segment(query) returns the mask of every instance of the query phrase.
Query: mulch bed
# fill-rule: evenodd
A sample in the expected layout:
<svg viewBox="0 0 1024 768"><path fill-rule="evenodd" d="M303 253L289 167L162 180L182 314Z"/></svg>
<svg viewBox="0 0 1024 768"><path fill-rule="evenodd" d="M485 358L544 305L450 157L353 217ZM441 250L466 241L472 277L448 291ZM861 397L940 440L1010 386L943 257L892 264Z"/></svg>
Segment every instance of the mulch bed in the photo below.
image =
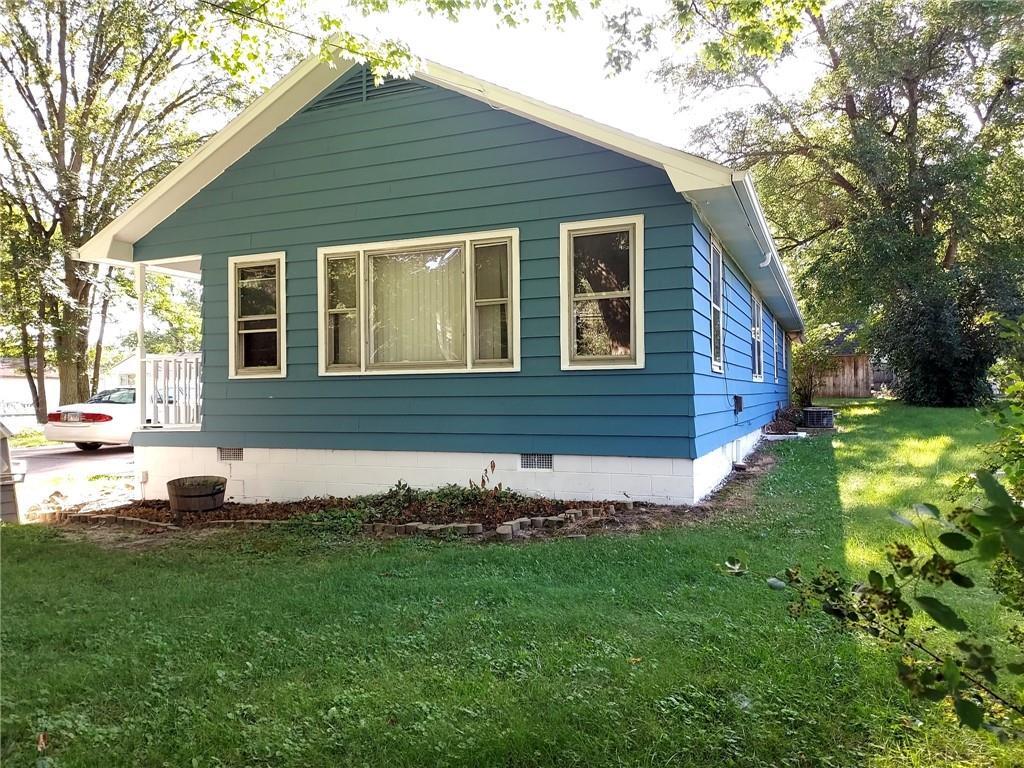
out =
<svg viewBox="0 0 1024 768"><path fill-rule="evenodd" d="M419 521L427 523L442 524L457 522L479 522L488 527L495 527L506 520L518 517L549 516L574 507L584 506L583 502L571 502L527 497L515 502L484 503L454 508L414 501L396 515L374 518L394 523ZM350 510L357 504L355 499L326 496L286 502L241 503L227 502L219 509L209 512L185 512L180 523L181 527L200 526L214 520L284 520L300 516ZM155 522L179 524L167 501L155 500L144 500L104 510L104 514L137 518Z"/></svg>
<svg viewBox="0 0 1024 768"><path fill-rule="evenodd" d="M615 512L580 520L557 533L586 532L593 530L634 532L695 523L752 508L757 480L774 466L775 460L770 452L758 451L747 458L745 471L733 473L727 482L708 499L698 505L682 506L639 503L627 510L620 500ZM454 504L423 497L413 491L410 503L398 509L392 506L379 510L370 504L371 515L363 519L368 522L383 521L390 523L418 522L437 524L464 522L482 523L486 532L516 518L554 516L566 510L600 506L605 508L614 501L596 502L568 501L529 497L511 497L487 493L467 494L468 503ZM364 516L367 509L366 501L358 498L317 497L288 502L225 503L222 508L211 512L185 512L180 527L197 529L223 525L223 521L281 521L304 516L328 515L362 506ZM145 533L167 532L166 524L179 524L167 501L144 500L102 510L103 522L117 522L114 518L132 518L125 521ZM73 518L79 508L72 507L62 510L61 519ZM530 535L559 535L545 530ZM155 523L150 529L142 525L143 521Z"/></svg>

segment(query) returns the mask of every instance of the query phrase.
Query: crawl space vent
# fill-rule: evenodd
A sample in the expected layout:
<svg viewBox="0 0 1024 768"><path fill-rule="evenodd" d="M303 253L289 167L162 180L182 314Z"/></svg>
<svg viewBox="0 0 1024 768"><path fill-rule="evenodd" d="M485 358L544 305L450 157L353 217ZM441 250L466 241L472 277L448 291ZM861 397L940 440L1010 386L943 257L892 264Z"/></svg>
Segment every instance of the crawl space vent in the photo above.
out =
<svg viewBox="0 0 1024 768"><path fill-rule="evenodd" d="M217 447L217 453L218 461L242 461L244 458L244 449L240 448L229 448Z"/></svg>
<svg viewBox="0 0 1024 768"><path fill-rule="evenodd" d="M553 459L552 454L529 453L520 455L520 468L524 470L533 469L551 470L553 467Z"/></svg>
<svg viewBox="0 0 1024 768"><path fill-rule="evenodd" d="M347 104L376 100L384 97L427 90L429 86L413 80L398 78L386 78L379 84L375 84L373 72L364 66L322 95L303 111L311 112Z"/></svg>

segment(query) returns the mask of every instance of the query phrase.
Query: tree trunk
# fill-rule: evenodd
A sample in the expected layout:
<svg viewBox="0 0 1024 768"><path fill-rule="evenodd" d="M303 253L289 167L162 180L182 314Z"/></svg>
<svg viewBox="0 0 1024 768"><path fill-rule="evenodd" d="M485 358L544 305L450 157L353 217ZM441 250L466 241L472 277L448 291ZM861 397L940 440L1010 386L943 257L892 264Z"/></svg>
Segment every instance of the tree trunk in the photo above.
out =
<svg viewBox="0 0 1024 768"><path fill-rule="evenodd" d="M37 422L41 423L45 422L45 414L43 419L40 419L40 410L39 408L40 400L35 377L33 373L32 357L30 353L30 339L27 326L23 321L20 326L22 361L24 368L24 374L30 390L31 398ZM45 381L40 381L40 386L45 388Z"/></svg>
<svg viewBox="0 0 1024 768"><path fill-rule="evenodd" d="M94 350L93 371L90 391L93 396L97 393L100 376L101 363L103 348L103 343L106 323L110 300L110 284L112 268L108 267L103 283L103 294L101 302L98 335Z"/></svg>
<svg viewBox="0 0 1024 768"><path fill-rule="evenodd" d="M15 302L19 309L18 314L21 354L24 373L30 391L31 399L37 422L42 423L46 421L45 407L41 412L39 393L37 386L37 379L33 372L33 368L31 356L31 342L28 330L28 321L27 312L24 308L20 265L16 263L15 258L16 249L11 249L13 267L10 271L13 286ZM45 380L39 379L39 385L45 389Z"/></svg>
<svg viewBox="0 0 1024 768"><path fill-rule="evenodd" d="M949 233L943 261L943 268L947 270L951 269L955 266L957 259L959 240L958 230L954 226Z"/></svg>
<svg viewBox="0 0 1024 768"><path fill-rule="evenodd" d="M59 323L54 335L54 344L57 356L57 364L60 381L60 404L85 402L89 396L88 337L89 323L88 305L92 286L91 276L78 274L79 267L70 258L70 254L64 254L65 272L64 281L70 295L69 300L62 302L59 311Z"/></svg>
<svg viewBox="0 0 1024 768"><path fill-rule="evenodd" d="M46 347L45 314L46 300L45 296L41 296L39 301L38 314L38 329L36 337L35 360L36 379L40 384L35 405L37 422L45 424L48 414L48 398L46 388Z"/></svg>

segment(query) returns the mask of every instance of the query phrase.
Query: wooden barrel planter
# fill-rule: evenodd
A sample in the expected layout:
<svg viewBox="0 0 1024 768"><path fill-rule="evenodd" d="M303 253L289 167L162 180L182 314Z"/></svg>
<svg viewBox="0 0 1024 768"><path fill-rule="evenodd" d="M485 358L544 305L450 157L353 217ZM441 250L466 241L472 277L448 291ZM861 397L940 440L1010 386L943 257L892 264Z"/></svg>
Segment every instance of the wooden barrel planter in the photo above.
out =
<svg viewBox="0 0 1024 768"><path fill-rule="evenodd" d="M181 524L185 512L208 512L218 509L223 506L226 484L226 478L217 476L192 476L170 480L167 484L168 496L170 508L175 518L176 523Z"/></svg>

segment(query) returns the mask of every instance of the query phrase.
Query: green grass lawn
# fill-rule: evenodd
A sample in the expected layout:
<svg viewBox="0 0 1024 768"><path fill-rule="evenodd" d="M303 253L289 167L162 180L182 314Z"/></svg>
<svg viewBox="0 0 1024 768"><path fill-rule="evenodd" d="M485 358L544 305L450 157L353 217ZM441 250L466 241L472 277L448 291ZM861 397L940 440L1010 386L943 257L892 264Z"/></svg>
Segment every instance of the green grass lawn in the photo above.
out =
<svg viewBox="0 0 1024 768"><path fill-rule="evenodd" d="M29 429L19 432L9 439L10 444L12 448L28 448L61 445L59 443L48 440L44 437L42 429Z"/></svg>
<svg viewBox="0 0 1024 768"><path fill-rule="evenodd" d="M2 530L2 761L5 766L34 764L36 733L47 729L54 763L63 766L403 766L410 765L513 766L1021 766L1022 750L955 727L947 711L911 702L894 680L892 653L837 631L823 616L797 622L786 617L786 597L757 579L726 576L717 565L733 554L761 573L823 562L859 570L883 560L885 543L909 532L888 522L888 510L925 498L945 505L949 485L980 461L980 445L993 436L973 411L914 409L875 401L843 405L841 435L776 445L779 467L760 484L753 510L709 523L634 536L593 536L582 542L554 540L520 546L412 541L335 541L300 531L229 532L143 551L98 547L41 527ZM973 598L958 607L981 628L993 629L1007 618Z"/></svg>

